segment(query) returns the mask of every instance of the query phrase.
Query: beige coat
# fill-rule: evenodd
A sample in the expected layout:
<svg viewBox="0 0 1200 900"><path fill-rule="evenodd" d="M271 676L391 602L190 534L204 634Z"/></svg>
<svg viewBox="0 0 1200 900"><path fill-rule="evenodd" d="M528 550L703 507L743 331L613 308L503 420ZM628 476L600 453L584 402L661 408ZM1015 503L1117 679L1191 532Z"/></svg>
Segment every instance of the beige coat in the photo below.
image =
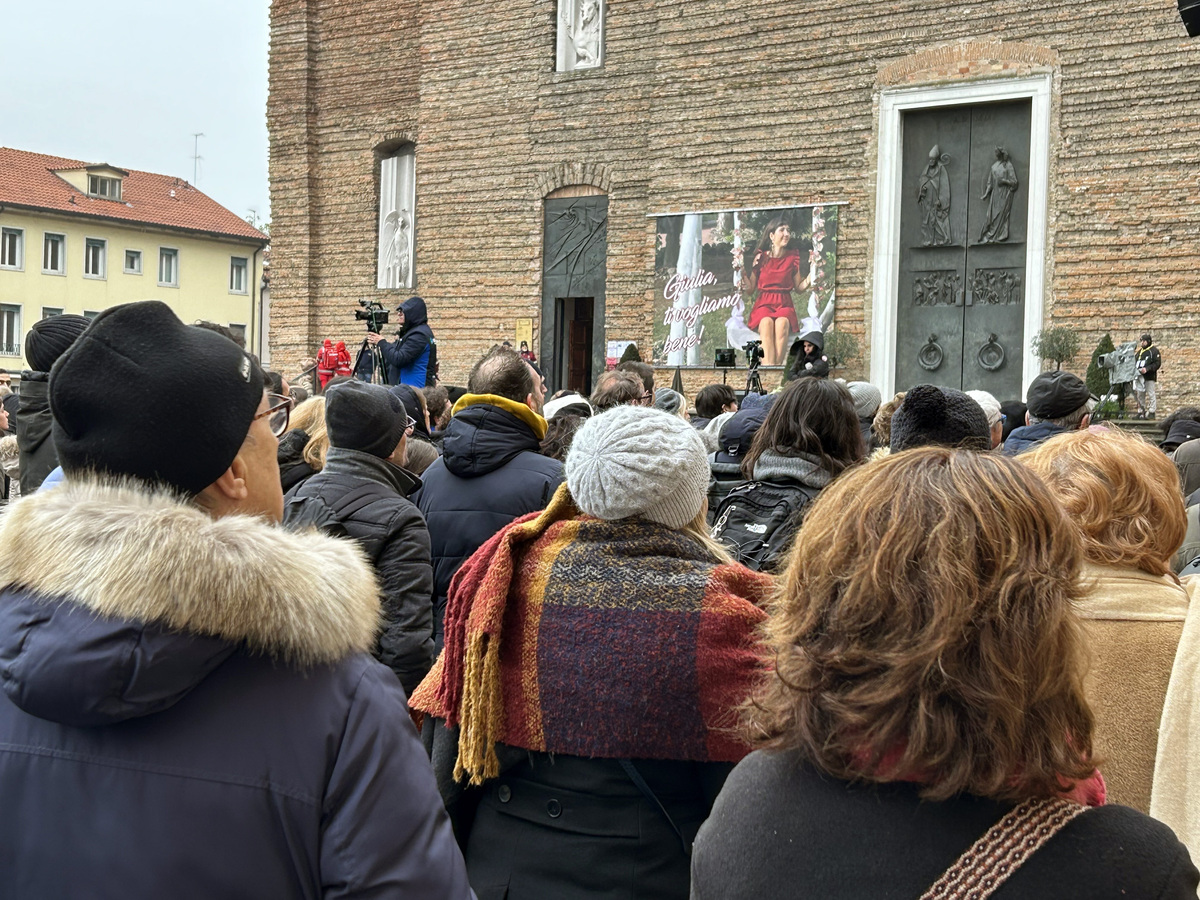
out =
<svg viewBox="0 0 1200 900"><path fill-rule="evenodd" d="M1149 813L1160 720L1175 655L1189 606L1191 591L1200 587L1200 579L1189 579L1189 587L1182 587L1173 576L1153 576L1138 570L1086 564L1083 572L1091 587L1079 610L1090 639L1091 662L1084 686L1096 718L1095 749L1102 762L1100 768L1107 784L1109 800Z"/></svg>

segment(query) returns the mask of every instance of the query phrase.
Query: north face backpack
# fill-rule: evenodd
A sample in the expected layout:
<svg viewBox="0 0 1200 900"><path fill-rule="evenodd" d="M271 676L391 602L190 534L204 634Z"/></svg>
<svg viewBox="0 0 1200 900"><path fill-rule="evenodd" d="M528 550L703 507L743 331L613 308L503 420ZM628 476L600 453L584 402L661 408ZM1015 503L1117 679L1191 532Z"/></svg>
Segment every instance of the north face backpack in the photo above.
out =
<svg viewBox="0 0 1200 900"><path fill-rule="evenodd" d="M752 481L735 488L728 493L718 508L711 536L724 545L739 563L755 571L774 572L781 568L809 505L817 494L817 490L795 483Z"/></svg>

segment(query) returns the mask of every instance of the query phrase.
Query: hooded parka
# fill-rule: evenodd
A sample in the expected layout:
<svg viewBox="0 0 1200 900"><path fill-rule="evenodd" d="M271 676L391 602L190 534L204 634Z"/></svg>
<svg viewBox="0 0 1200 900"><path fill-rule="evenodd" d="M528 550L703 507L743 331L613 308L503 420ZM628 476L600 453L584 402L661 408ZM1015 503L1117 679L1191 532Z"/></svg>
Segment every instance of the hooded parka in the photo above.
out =
<svg viewBox="0 0 1200 900"><path fill-rule="evenodd" d="M0 899L86 897L90 900L294 898L470 897L463 864L398 682L390 671L370 658L380 610L370 566L352 544L315 533L296 535L246 515L215 519L176 496L131 485L71 480L12 506L0 524L0 879Z"/></svg>

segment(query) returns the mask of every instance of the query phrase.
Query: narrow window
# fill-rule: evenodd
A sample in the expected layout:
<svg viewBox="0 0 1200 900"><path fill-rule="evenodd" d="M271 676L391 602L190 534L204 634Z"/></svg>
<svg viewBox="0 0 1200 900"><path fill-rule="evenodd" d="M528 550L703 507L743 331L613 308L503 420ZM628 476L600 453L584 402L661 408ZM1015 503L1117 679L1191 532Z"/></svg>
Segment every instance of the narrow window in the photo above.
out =
<svg viewBox="0 0 1200 900"><path fill-rule="evenodd" d="M230 293L243 294L247 294L247 268L248 262L247 258L241 257L231 257L229 288Z"/></svg>
<svg viewBox="0 0 1200 900"><path fill-rule="evenodd" d="M229 323L229 327L234 336L244 344L246 339L246 324Z"/></svg>
<svg viewBox="0 0 1200 900"><path fill-rule="evenodd" d="M0 268L17 269L23 269L23 229L3 228L0 232Z"/></svg>
<svg viewBox="0 0 1200 900"><path fill-rule="evenodd" d="M13 356L19 356L21 352L20 340L21 306L12 304L0 304L0 353Z"/></svg>
<svg viewBox="0 0 1200 900"><path fill-rule="evenodd" d="M414 255L415 157L413 145L409 145L381 160L378 241L377 287L411 289L415 286L413 261Z"/></svg>
<svg viewBox="0 0 1200 900"><path fill-rule="evenodd" d="M49 307L42 307L42 318L45 319L62 315L64 311L63 308Z"/></svg>
<svg viewBox="0 0 1200 900"><path fill-rule="evenodd" d="M86 238L85 245L84 273L86 277L101 278L106 278L106 240L91 238Z"/></svg>
<svg viewBox="0 0 1200 900"><path fill-rule="evenodd" d="M65 236L61 234L44 233L43 262L43 273L60 275L65 274Z"/></svg>
<svg viewBox="0 0 1200 900"><path fill-rule="evenodd" d="M142 275L142 251L126 249L125 253L124 272L129 274Z"/></svg>
<svg viewBox="0 0 1200 900"><path fill-rule="evenodd" d="M160 286L177 287L179 282L178 261L178 250L169 248L160 248L159 271L158 282Z"/></svg>

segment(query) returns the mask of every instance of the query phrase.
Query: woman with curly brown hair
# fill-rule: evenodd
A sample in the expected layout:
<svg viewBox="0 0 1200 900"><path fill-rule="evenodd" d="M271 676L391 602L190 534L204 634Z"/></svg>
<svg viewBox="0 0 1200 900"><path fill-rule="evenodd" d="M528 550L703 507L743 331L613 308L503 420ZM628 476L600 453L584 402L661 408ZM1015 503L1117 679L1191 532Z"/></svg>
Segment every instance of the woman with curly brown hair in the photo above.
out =
<svg viewBox="0 0 1200 900"><path fill-rule="evenodd" d="M1171 572L1171 560L1186 534L1185 511L1174 466L1162 451L1137 436L1116 430L1075 431L1052 438L1018 458L1045 481L1082 535L1086 592L1079 603L1092 658L1084 688L1096 716L1096 744L1110 799L1150 813L1152 783L1161 714L1173 664L1189 606L1200 584L1200 579L1189 579L1186 586Z"/></svg>
<svg viewBox="0 0 1200 900"><path fill-rule="evenodd" d="M1083 632L1072 608L1081 593L1079 574L1083 556L1080 538L1045 485L1024 466L994 455L932 446L908 451L847 472L824 491L809 512L766 626L776 666L746 712L746 727L759 748L732 773L694 847L692 897L732 899L784 895L824 898L919 897L951 870L965 875L957 889L979 886L980 860L1008 863L996 898L1194 897L1200 876L1169 828L1127 807L1103 805L1103 783L1092 766L1093 720L1083 692ZM962 855L985 834L996 846L971 864ZM1016 846L1031 849L1027 861L1009 854ZM967 896L953 891L925 896Z"/></svg>

